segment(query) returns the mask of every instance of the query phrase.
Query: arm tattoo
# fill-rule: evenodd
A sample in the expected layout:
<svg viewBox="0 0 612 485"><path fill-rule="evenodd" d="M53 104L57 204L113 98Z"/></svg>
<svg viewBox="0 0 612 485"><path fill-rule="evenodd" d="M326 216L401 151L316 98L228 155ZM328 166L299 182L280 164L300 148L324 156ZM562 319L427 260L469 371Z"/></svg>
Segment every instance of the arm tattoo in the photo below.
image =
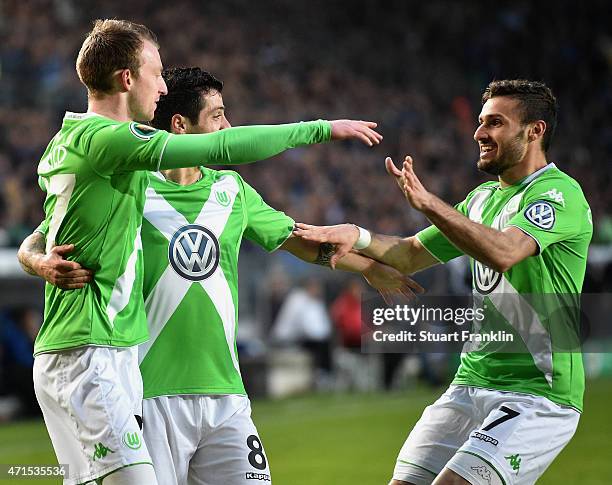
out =
<svg viewBox="0 0 612 485"><path fill-rule="evenodd" d="M35 231L33 234L24 240L18 252L18 260L23 270L28 274L36 276L37 274L32 265L33 258L45 254L45 238L42 233Z"/></svg>
<svg viewBox="0 0 612 485"><path fill-rule="evenodd" d="M315 259L314 264L325 266L330 266L330 261L332 257L336 251L336 249L334 245L330 243L321 243L319 246L319 250L317 258Z"/></svg>

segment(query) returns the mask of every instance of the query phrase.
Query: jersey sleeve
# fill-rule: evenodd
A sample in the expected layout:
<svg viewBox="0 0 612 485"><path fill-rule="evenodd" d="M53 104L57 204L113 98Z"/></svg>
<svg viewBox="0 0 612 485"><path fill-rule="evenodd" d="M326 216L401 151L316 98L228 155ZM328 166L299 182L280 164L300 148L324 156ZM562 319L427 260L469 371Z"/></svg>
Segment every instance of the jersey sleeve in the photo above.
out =
<svg viewBox="0 0 612 485"><path fill-rule="evenodd" d="M243 235L248 239L256 243L267 251L271 252L277 249L285 242L292 232L295 222L291 217L287 216L284 212L276 210L269 206L255 190L247 183L241 179L243 185L246 216L246 227Z"/></svg>
<svg viewBox="0 0 612 485"><path fill-rule="evenodd" d="M415 234L417 238L429 253L430 253L443 264L462 255L465 254L450 241L446 237L436 226L432 225ZM463 215L467 216L467 211L466 207L468 198L454 206Z"/></svg>
<svg viewBox="0 0 612 485"><path fill-rule="evenodd" d="M540 253L553 243L573 238L581 232L590 213L588 205L578 184L569 178L549 178L534 183L532 187L527 189L521 201L519 210L507 225L517 227L536 241Z"/></svg>
<svg viewBox="0 0 612 485"><path fill-rule="evenodd" d="M222 165L243 164L269 158L291 148L330 141L331 135L331 124L323 120L279 125L269 125L249 126L230 128L207 134L188 134L170 138L161 157L160 169L166 169L204 165Z"/></svg>
<svg viewBox="0 0 612 485"><path fill-rule="evenodd" d="M138 170L157 171L166 144L171 136L168 132L156 129L146 125L134 122L109 124L95 131L91 136L88 149L88 159L94 171L101 175L111 175L115 173L133 172Z"/></svg>
<svg viewBox="0 0 612 485"><path fill-rule="evenodd" d="M46 237L48 233L49 223L47 219L44 219L34 230L34 232L39 232L43 234Z"/></svg>

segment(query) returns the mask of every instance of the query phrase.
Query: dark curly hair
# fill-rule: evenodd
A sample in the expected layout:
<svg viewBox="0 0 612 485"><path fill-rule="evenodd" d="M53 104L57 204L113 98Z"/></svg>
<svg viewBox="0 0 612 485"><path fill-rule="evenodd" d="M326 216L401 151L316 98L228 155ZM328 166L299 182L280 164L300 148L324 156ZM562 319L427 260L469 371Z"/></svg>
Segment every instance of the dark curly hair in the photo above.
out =
<svg viewBox="0 0 612 485"><path fill-rule="evenodd" d="M165 69L162 74L168 89L168 94L160 98L151 124L156 128L170 131L172 118L176 113L186 117L193 123L197 123L199 115L204 106L203 103L202 94L207 94L213 91L222 92L223 83L208 72L196 67L180 67Z"/></svg>
<svg viewBox="0 0 612 485"><path fill-rule="evenodd" d="M558 107L557 101L551 90L543 83L535 81L523 80L500 80L492 81L483 92L482 99L483 106L489 99L500 96L505 96L510 97L519 101L522 112L521 122L524 124L539 120L543 120L546 124L546 129L542 141L542 145L544 152L548 151L556 128Z"/></svg>

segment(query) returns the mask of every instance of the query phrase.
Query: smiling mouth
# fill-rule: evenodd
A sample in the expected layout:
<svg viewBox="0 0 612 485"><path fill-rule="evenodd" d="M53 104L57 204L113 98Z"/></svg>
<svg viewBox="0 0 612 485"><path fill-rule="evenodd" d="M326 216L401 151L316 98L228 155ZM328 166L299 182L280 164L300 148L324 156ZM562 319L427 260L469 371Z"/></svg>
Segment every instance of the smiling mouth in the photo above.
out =
<svg viewBox="0 0 612 485"><path fill-rule="evenodd" d="M485 156L492 153L496 151L497 147L496 145L492 144L483 144L481 145L480 146L480 157Z"/></svg>

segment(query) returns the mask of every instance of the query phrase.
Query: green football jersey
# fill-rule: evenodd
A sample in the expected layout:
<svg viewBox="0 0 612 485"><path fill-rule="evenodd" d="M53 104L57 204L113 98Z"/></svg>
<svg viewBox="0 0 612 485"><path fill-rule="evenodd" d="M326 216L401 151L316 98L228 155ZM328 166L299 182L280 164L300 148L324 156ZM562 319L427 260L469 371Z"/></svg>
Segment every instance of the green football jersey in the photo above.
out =
<svg viewBox="0 0 612 485"><path fill-rule="evenodd" d="M515 337L510 351L503 351L507 343L491 342L480 343L462 354L460 366L453 380L455 384L519 392L544 396L555 402L581 410L584 388L584 374L582 356L578 345L570 346L572 322L563 311L557 311L568 298L571 304L576 304L582 289L592 228L591 210L578 183L551 163L515 185L502 188L498 182L486 182L472 191L456 208L473 221L501 230L512 225L532 237L538 245L538 253L525 259L503 274L498 273L477 261L470 259L475 303L484 309L485 318L477 332L502 330ZM463 254L433 225L416 234L427 250L443 263Z"/></svg>
<svg viewBox="0 0 612 485"><path fill-rule="evenodd" d="M143 381L145 398L163 395L190 394L245 394L240 373L236 347L238 308L238 254L243 236L269 251L275 250L290 236L294 223L291 218L267 205L253 188L233 171L217 171L203 168L201 181L185 186L166 180L161 173L149 174L150 183L147 189L142 230L144 261L144 298L151 339L139 347L140 365Z"/></svg>
<svg viewBox="0 0 612 485"><path fill-rule="evenodd" d="M140 233L145 190L148 183L147 171L197 165L204 163L219 164L250 162L267 158L289 148L330 140L331 128L329 122L321 121L271 126L256 126L233 128L210 134L177 136L137 123L115 121L93 113L79 114L67 113L60 130L50 142L38 167L40 185L47 193L44 206L45 220L38 229L46 235L48 252L54 245L75 244L75 249L69 258L94 271L94 280L83 289L66 291L47 284L45 290L45 308L44 321L35 343L35 354L86 345L131 346L145 341L148 335L142 293L142 257Z"/></svg>

